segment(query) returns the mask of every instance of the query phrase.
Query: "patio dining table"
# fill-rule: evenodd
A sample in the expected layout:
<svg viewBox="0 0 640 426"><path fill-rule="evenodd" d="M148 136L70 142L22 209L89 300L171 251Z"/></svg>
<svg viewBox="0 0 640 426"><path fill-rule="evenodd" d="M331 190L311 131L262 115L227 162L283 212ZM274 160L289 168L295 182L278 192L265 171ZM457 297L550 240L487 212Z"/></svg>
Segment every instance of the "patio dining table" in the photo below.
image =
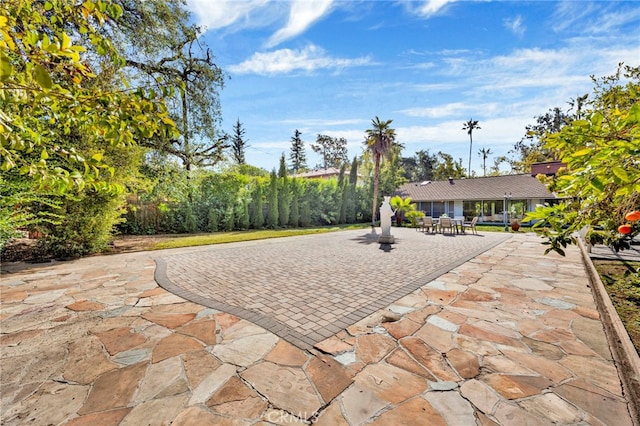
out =
<svg viewBox="0 0 640 426"><path fill-rule="evenodd" d="M455 227L456 234L464 233L464 229L463 225L464 219L462 218L450 218L454 227ZM437 231L440 227L440 218L433 218L433 222L436 227Z"/></svg>

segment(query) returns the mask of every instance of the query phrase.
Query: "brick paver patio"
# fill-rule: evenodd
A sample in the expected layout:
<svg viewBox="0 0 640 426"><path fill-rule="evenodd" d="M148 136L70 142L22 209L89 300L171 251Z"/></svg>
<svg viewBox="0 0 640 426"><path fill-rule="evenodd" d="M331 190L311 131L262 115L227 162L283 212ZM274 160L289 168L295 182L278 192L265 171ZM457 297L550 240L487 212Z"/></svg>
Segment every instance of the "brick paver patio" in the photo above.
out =
<svg viewBox="0 0 640 426"><path fill-rule="evenodd" d="M383 250L368 230L360 230L208 247L202 250L161 255L155 258L158 265L155 278L162 287L188 300L236 315L263 327L302 349L307 349L406 295L437 277L507 239L508 234L496 233L448 235L436 234L424 234L408 228L392 228L396 243Z"/></svg>

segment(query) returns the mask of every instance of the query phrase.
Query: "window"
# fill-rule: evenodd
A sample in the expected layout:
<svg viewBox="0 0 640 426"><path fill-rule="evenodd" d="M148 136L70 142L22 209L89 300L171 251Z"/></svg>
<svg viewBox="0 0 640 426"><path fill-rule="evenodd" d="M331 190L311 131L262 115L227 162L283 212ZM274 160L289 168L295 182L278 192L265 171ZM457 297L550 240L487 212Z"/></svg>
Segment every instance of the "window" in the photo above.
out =
<svg viewBox="0 0 640 426"><path fill-rule="evenodd" d="M527 211L527 200L510 200L508 204L509 219L516 219L521 220L524 216Z"/></svg>
<svg viewBox="0 0 640 426"><path fill-rule="evenodd" d="M477 216L481 216L482 208L482 203L479 201L463 201L463 215L467 218L471 218Z"/></svg>
<svg viewBox="0 0 640 426"><path fill-rule="evenodd" d="M433 202L432 205L432 216L434 217L438 217L442 216L445 212L445 203L442 201L438 202Z"/></svg>

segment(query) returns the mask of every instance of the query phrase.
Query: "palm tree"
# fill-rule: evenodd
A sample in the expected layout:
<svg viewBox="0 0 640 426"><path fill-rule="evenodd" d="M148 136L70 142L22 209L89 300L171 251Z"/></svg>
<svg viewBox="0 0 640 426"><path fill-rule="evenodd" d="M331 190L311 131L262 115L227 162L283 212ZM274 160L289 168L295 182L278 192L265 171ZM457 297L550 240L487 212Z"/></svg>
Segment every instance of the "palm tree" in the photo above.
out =
<svg viewBox="0 0 640 426"><path fill-rule="evenodd" d="M472 136L473 130L480 129L481 129L479 125L477 120L470 119L470 120L464 123L463 122L463 126L462 130L466 130L470 138L469 164L468 171L468 176L471 176L471 165L472 143Z"/></svg>
<svg viewBox="0 0 640 426"><path fill-rule="evenodd" d="M381 121L377 116L372 121L372 128L366 131L366 144L372 151L374 162L374 180L373 195L372 218L372 226L375 226L375 221L379 187L380 169L380 163L382 158L388 154L395 141L395 130L389 127L393 120Z"/></svg>
<svg viewBox="0 0 640 426"><path fill-rule="evenodd" d="M403 219L406 214L412 211L415 211L417 207L415 203L413 203L411 197L402 198L398 194L390 199L390 204L392 208L396 211L396 222L398 227L402 226Z"/></svg>
<svg viewBox="0 0 640 426"><path fill-rule="evenodd" d="M483 176L486 176L486 159L487 159L489 155L493 153L490 148L486 148L482 147L478 152L478 154L483 160Z"/></svg>

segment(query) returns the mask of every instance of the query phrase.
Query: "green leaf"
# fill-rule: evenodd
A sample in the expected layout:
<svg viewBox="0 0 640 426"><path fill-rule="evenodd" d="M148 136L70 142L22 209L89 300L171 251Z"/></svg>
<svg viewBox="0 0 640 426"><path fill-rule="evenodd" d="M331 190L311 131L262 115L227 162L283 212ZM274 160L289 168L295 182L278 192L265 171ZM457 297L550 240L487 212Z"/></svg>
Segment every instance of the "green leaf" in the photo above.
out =
<svg viewBox="0 0 640 426"><path fill-rule="evenodd" d="M49 156L46 149L43 149L40 156L42 160L45 160L49 158Z"/></svg>
<svg viewBox="0 0 640 426"><path fill-rule="evenodd" d="M603 183L598 179L597 178L593 178L592 180L591 178L590 184L591 186L600 191L603 191L604 187Z"/></svg>
<svg viewBox="0 0 640 426"><path fill-rule="evenodd" d="M601 112L597 111L592 115L591 120L592 124L595 126L600 127L602 124L604 118Z"/></svg>
<svg viewBox="0 0 640 426"><path fill-rule="evenodd" d="M109 12L112 17L112 18L117 19L122 15L123 11L122 7L120 5L116 4L112 4L109 9Z"/></svg>
<svg viewBox="0 0 640 426"><path fill-rule="evenodd" d="M11 161L7 158L5 158L5 160L0 166L0 170L4 171L8 171L15 166L15 163Z"/></svg>
<svg viewBox="0 0 640 426"><path fill-rule="evenodd" d="M615 175L624 183L629 182L629 178L627 173L623 168L619 167L614 167L612 170Z"/></svg>
<svg viewBox="0 0 640 426"><path fill-rule="evenodd" d="M53 84L51 78L49 74L45 68L39 64L36 64L34 71L34 78L42 88L48 90L52 88Z"/></svg>
<svg viewBox="0 0 640 426"><path fill-rule="evenodd" d="M593 152L594 151L590 148L586 148L575 152L570 156L574 157L578 157L587 155Z"/></svg>
<svg viewBox="0 0 640 426"><path fill-rule="evenodd" d="M13 73L13 68L10 62L8 57L2 52L0 50L0 81L4 81L8 79Z"/></svg>
<svg viewBox="0 0 640 426"><path fill-rule="evenodd" d="M71 40L67 34L63 32L62 34L62 38L61 49L66 49L70 47L71 45Z"/></svg>
<svg viewBox="0 0 640 426"><path fill-rule="evenodd" d="M640 102L636 102L631 106L626 122L627 125L637 123L635 124L640 123Z"/></svg>

